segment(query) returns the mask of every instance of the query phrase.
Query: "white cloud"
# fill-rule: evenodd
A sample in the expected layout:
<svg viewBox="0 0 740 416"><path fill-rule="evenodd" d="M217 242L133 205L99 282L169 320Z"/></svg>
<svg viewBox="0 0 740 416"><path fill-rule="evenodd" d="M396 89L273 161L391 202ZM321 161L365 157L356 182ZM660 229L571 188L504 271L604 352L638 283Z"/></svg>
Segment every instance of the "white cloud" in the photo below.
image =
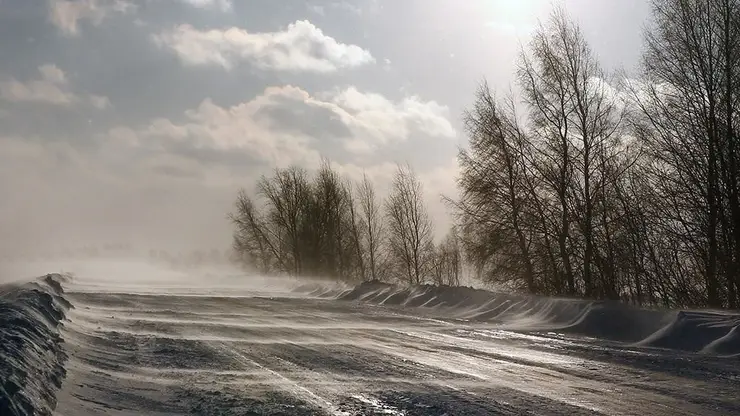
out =
<svg viewBox="0 0 740 416"><path fill-rule="evenodd" d="M57 84L67 84L67 79L65 73L55 65L51 64L43 64L38 69L41 74L43 79L49 82Z"/></svg>
<svg viewBox="0 0 740 416"><path fill-rule="evenodd" d="M296 90L292 86L282 88L269 88L261 95L252 100L229 107L221 107L209 99L204 100L198 107L187 111L185 122L177 123L167 119L155 119L143 128L135 130L120 128L111 131L109 135L115 135L117 139L163 150L176 144L189 149L196 159L199 153L213 151L222 152L226 158L230 151L240 151L259 162L263 162L275 166L285 167L295 163L309 165L319 162L319 154L310 145L311 138L303 135L275 130L269 122L260 118L258 114L261 108L273 105L276 97L292 94Z"/></svg>
<svg viewBox="0 0 740 416"><path fill-rule="evenodd" d="M302 20L291 24L286 29L275 32L251 33L239 28L199 30L188 24L184 24L153 36L153 40L159 47L172 49L185 64L194 65L214 65L229 69L241 62L248 62L262 69L282 71L333 72L343 68L352 68L375 62L370 52L358 46L341 43L328 35L308 21Z"/></svg>
<svg viewBox="0 0 740 416"><path fill-rule="evenodd" d="M361 92L354 87L313 96L300 88L292 86L269 87L257 98L229 107L223 107L206 98L197 108L185 112L187 121L178 123L167 119L157 119L137 131L116 129L109 133L118 140L163 149L176 145L189 148L196 154L201 151L215 151L227 153L232 150L239 150L249 154L253 159L270 165L285 166L293 164L314 165L326 151L335 152L343 147L349 159L396 142L407 140L412 134L423 137L451 138L455 136L455 131L447 118L447 108L432 101L424 101L417 97L410 97L394 102L378 94Z"/></svg>
<svg viewBox="0 0 740 416"><path fill-rule="evenodd" d="M233 7L233 4L231 0L180 0L194 7L205 9L211 9L223 11L231 11Z"/></svg>
<svg viewBox="0 0 740 416"><path fill-rule="evenodd" d="M37 102L60 105L69 105L77 101L77 96L68 90L68 82L63 71L54 65L47 64L39 67L40 78L31 80L25 83L21 82L14 78L0 82L0 95L3 99L14 102Z"/></svg>
<svg viewBox="0 0 740 416"><path fill-rule="evenodd" d="M81 102L81 98L72 91L66 75L63 70L52 64L45 64L38 67L39 77L22 82L11 77L0 82L0 97L11 102L31 102L65 106ZM107 97L95 95L85 97L93 107L100 109L104 109L111 105Z"/></svg>
<svg viewBox="0 0 740 416"><path fill-rule="evenodd" d="M414 97L392 100L379 94L364 92L354 88L312 94L298 87L288 85L268 88L253 99L230 106L223 106L209 99L185 112L181 120L157 118L139 127L121 126L112 129L99 138L101 153L94 156L110 170L117 166L141 177L166 178L184 183L191 182L193 187L250 187L260 174L269 174L272 168L296 165L315 170L323 156L329 157L337 170L351 179L359 180L365 172L376 183L379 194L386 193L396 168L395 161L382 161L351 152L356 145L361 151L386 148L411 137L444 140L456 134L446 117L447 109L437 103ZM452 154L449 163L419 171L431 215L440 220L440 233L446 229L446 210L439 197L440 193L454 194L456 164ZM400 161L405 160L405 155L398 155Z"/></svg>
<svg viewBox="0 0 740 416"><path fill-rule="evenodd" d="M127 13L135 9L136 5L126 0L49 0L49 18L51 22L65 34L72 36L79 34L79 21L87 20L94 26L100 25L104 19L115 13Z"/></svg>
<svg viewBox="0 0 740 416"><path fill-rule="evenodd" d="M337 93L329 98L334 110L354 133L353 139L349 144L350 150L359 153L371 150L374 146L383 145L395 140L406 140L414 130L433 137L455 137L456 133L448 118L448 108L433 101L424 101L415 96L407 97L398 102L393 102L378 94L361 92L354 87L350 87Z"/></svg>
<svg viewBox="0 0 740 416"><path fill-rule="evenodd" d="M111 103L108 97L105 96L91 95L90 94L89 99L90 103L96 108L101 110L107 108L111 106Z"/></svg>

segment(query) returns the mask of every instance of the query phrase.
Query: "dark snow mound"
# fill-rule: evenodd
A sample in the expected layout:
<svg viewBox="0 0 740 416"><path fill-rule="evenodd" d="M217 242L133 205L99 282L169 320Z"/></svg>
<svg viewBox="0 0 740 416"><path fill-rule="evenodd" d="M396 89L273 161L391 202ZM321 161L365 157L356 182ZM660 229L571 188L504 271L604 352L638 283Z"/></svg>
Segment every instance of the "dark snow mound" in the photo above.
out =
<svg viewBox="0 0 740 416"><path fill-rule="evenodd" d="M556 331L627 343L639 346L671 349L726 356L740 356L740 315L695 311L654 310L635 307L617 302L552 298L492 292L473 288L424 285L412 287L401 287L379 282L366 282L338 294L328 290L325 296L343 300L353 300L385 305L408 307L423 307L443 317L470 321L494 323L507 329L526 331ZM313 293L321 295L321 290L314 288Z"/></svg>
<svg viewBox="0 0 740 416"><path fill-rule="evenodd" d="M69 278L59 274L51 274L30 283L0 286L0 415L51 415L56 403L55 393L60 387L65 374L64 364L67 358L59 331L66 312L72 305L63 297L64 292L61 284Z"/></svg>

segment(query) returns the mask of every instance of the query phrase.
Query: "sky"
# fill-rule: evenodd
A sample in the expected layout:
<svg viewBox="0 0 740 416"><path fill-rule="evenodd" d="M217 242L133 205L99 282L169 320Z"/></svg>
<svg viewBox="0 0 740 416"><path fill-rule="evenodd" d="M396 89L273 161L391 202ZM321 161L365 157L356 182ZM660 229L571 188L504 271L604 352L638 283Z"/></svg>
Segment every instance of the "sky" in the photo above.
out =
<svg viewBox="0 0 740 416"><path fill-rule="evenodd" d="M501 95L508 93L514 80L517 53L541 18L545 18L555 3L541 0L0 0L0 177L0 252L126 241L144 249L226 248L231 243L231 227L226 218L239 188L252 189L257 179L275 168L297 165L312 169L326 156L337 170L354 180L368 174L384 195L397 163L411 163L421 181L438 236L445 233L451 222L440 195L455 197L456 151L467 142L460 118L484 78ZM639 63L642 29L648 16L647 0L564 0L606 69L634 71Z"/></svg>

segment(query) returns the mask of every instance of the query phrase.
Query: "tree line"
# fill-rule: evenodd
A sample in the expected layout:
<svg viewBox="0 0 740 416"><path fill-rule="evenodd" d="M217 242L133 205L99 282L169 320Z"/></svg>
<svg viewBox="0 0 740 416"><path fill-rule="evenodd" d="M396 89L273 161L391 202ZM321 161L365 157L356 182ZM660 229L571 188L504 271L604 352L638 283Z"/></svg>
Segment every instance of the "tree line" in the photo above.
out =
<svg viewBox="0 0 740 416"><path fill-rule="evenodd" d="M450 202L460 223L466 252L485 278L535 293L578 296L674 306L738 307L740 284L740 204L738 198L740 78L740 1L734 0L652 0L652 19L645 34L643 63L639 77L618 79L604 72L578 25L559 8L546 24L539 27L527 48L521 52L516 77L522 100L497 100L487 85L480 86L473 107L464 115L471 146L460 153L460 200Z"/></svg>
<svg viewBox="0 0 740 416"><path fill-rule="evenodd" d="M434 244L434 229L424 201L422 184L409 165L399 165L394 175L389 194L384 200L379 197L374 185L366 175L357 184L344 178L325 160L313 175L299 167L276 169L272 176L263 176L257 183L256 199L243 191L238 194L235 211L229 216L235 226L234 249L242 261L262 273L278 273L299 276L325 277L351 281L365 280L404 281L410 284L420 284L429 280L439 284L457 285L461 274L462 254L454 228L441 244Z"/></svg>
<svg viewBox="0 0 740 416"><path fill-rule="evenodd" d="M740 0L651 0L651 18L645 30L642 62L638 75L610 74L601 65L578 24L558 7L520 51L515 78L519 93L500 99L484 81L463 118L469 142L459 153L458 197L445 199L457 224L442 244L432 243L433 227L421 200L421 185L409 167L398 167L389 196L381 203L366 177L359 185L345 182L325 163L312 179L298 167L277 171L272 178L262 178L257 187L265 203L259 206L242 192L232 219L236 225L235 248L261 270L362 279L388 279L401 277L410 284L428 281L455 283L463 263L470 265L481 279L530 293L619 300L641 304L738 308L740 299L740 59Z"/></svg>

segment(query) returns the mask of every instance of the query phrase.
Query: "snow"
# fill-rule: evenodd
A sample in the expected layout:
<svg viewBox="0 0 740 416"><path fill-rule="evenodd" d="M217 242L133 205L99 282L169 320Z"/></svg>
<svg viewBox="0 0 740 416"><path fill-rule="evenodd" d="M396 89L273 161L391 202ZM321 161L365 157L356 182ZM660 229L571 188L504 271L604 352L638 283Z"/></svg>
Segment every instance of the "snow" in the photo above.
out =
<svg viewBox="0 0 740 416"><path fill-rule="evenodd" d="M366 282L353 288L340 291L335 288L301 287L295 288L313 296L334 298L338 300L357 300L389 306L416 307L434 311L437 316L467 321L492 323L511 331L553 331L627 343L636 346L661 348L686 351L730 357L740 357L740 314L703 311L661 310L645 309L610 301L594 301L551 298L491 292L479 289L426 285L409 288L376 282Z"/></svg>
<svg viewBox="0 0 740 416"><path fill-rule="evenodd" d="M49 275L35 282L24 284L11 284L0 286L0 367L0 415L49 415L56 404L55 393L61 386L65 373L64 366L67 356L62 347L62 340L59 334L59 328L70 305L63 297L63 290L60 284L66 277L59 275Z"/></svg>
<svg viewBox="0 0 740 416"><path fill-rule="evenodd" d="M740 414L737 315L716 312L645 310L615 303L533 297L462 288L424 286L405 288L374 282L352 287L340 283L248 276L228 269L196 272L168 271L148 264L99 262L79 267L74 275L50 274L34 281L0 286L0 402L2 415L168 415L179 414L222 415L431 415L548 414L579 415L600 414L685 415Z"/></svg>

